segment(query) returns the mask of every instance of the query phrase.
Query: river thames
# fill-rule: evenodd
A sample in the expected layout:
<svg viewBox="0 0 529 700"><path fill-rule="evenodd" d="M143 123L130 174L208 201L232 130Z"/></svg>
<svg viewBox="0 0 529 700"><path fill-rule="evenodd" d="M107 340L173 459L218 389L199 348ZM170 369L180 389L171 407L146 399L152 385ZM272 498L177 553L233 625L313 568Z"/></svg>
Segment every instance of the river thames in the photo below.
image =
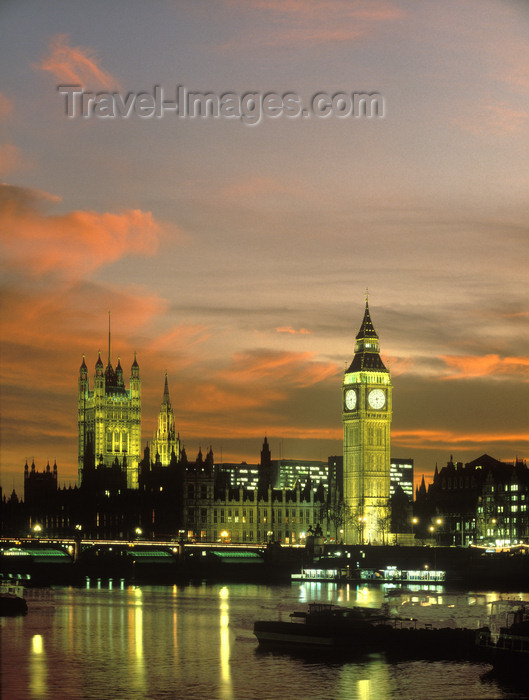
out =
<svg viewBox="0 0 529 700"><path fill-rule="evenodd" d="M527 697L526 688L493 678L488 665L479 663L438 661L387 662L383 654L372 654L361 659L333 660L260 651L252 631L254 619L288 619L289 613L315 600L345 605L378 606L386 602L397 612L409 614L424 623L442 620L444 625L478 626L485 624L490 602L499 596L494 593L449 593L440 588L414 593L370 587L343 587L325 583L282 586L243 584L202 584L182 586L127 586L117 581L94 581L85 588L55 588L40 600L29 598L27 617L0 618L1 642L1 697L11 700L62 699L164 699L168 698L233 700L287 698L382 700L401 698L427 699L516 698ZM503 596L529 601L529 594Z"/></svg>

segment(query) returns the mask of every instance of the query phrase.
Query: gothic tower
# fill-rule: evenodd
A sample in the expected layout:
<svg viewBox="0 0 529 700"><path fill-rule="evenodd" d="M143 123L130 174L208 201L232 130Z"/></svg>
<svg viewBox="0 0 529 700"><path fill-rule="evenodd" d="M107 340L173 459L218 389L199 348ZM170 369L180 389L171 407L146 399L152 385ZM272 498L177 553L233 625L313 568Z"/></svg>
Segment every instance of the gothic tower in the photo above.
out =
<svg viewBox="0 0 529 700"><path fill-rule="evenodd" d="M175 420L169 394L168 381L166 372L164 391L162 402L158 418L158 427L154 434L151 446L151 455L153 460L158 460L158 454L160 463L164 466L169 466L173 451L178 462L180 459L180 440L175 429Z"/></svg>
<svg viewBox="0 0 529 700"><path fill-rule="evenodd" d="M343 464L344 498L347 512L345 526L346 542L351 544L374 543L383 543L389 530L390 464L390 433L392 410L392 388L390 374L380 357L378 336L372 324L367 298L363 321L356 338L354 358L344 375L342 391L342 418L344 431L343 446Z"/></svg>
<svg viewBox="0 0 529 700"><path fill-rule="evenodd" d="M79 430L78 469L79 486L83 483L85 456L89 444L97 463L111 467L117 458L127 472L127 488L138 488L138 464L141 458L141 383L138 364L135 355L131 370L129 390L125 385L119 357L115 371L111 362L110 324L108 362L105 370L102 361L100 352L95 366L94 389L90 391L87 367L84 354L80 371L78 389L78 426Z"/></svg>

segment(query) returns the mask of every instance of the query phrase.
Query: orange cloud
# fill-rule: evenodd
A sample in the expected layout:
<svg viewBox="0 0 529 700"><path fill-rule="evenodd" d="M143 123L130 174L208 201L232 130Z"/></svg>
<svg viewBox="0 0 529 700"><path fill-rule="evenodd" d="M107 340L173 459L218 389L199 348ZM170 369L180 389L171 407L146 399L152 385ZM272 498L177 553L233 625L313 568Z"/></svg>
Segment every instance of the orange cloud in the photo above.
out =
<svg viewBox="0 0 529 700"><path fill-rule="evenodd" d="M392 430L391 435L392 445L405 448L433 448L450 450L455 446L460 448L473 449L478 448L485 450L487 445L500 443L511 444L529 444L529 433L493 433L489 432L463 433L447 430L418 429L416 430Z"/></svg>
<svg viewBox="0 0 529 700"><path fill-rule="evenodd" d="M22 266L25 271L39 274L60 272L68 276L81 277L101 266L115 261L126 255L133 254L153 255L156 250L161 230L151 213L138 210L129 210L119 214L76 211L61 215L46 215L41 211L43 202L54 199L49 195L3 184L0 188L0 244L4 259L13 265Z"/></svg>
<svg viewBox="0 0 529 700"><path fill-rule="evenodd" d="M334 429L299 427L278 423L271 425L267 425L266 435L274 435L282 439L305 440L342 440L344 431L340 428ZM222 423L212 425L208 421L208 439L226 439L228 428L230 439L255 439L258 445L264 436L262 426L237 424L228 426ZM197 417L196 423L187 425L186 435L200 435L203 430L203 418Z"/></svg>
<svg viewBox="0 0 529 700"><path fill-rule="evenodd" d="M3 385L18 387L15 402L29 387L38 387L40 391L50 391L49 397L51 401L54 393L64 387L72 396L72 377L76 377L82 354L86 353L88 366L95 365L98 348L106 350L107 314L109 303L112 307L113 355L114 363L118 355L132 363L133 352L138 349L139 359L147 354L142 341L138 342L137 335L166 309L164 302L155 295L133 287L119 289L86 285L76 285L68 288L66 294L62 288L56 289L52 281L49 287L40 284L28 291L20 284L15 290L4 285L2 293L4 303L1 321L2 347L2 362L0 366L0 375ZM43 405L42 414L47 410Z"/></svg>
<svg viewBox="0 0 529 700"><path fill-rule="evenodd" d="M230 438L237 428L243 421L232 422L234 412L260 409L271 403L283 401L285 397L284 393L268 387L265 391L253 392L249 386L247 391L241 391L239 387L221 386L213 381L207 384L196 384L191 388L186 400L186 409L190 414L194 414L196 423L203 426L204 422L204 416L207 415L208 435L214 436L229 431Z"/></svg>
<svg viewBox="0 0 529 700"><path fill-rule="evenodd" d="M158 363L163 362L164 358L168 360L178 357L178 367L179 371L196 363L197 357L197 347L202 346L207 350L207 344L210 339L212 334L210 328L203 324L180 324L173 327L169 330L158 335L150 341L147 347L147 351L152 358L158 358Z"/></svg>
<svg viewBox="0 0 529 700"><path fill-rule="evenodd" d="M484 356L440 356L446 365L452 369L456 370L454 374L449 375L444 379L460 379L499 375L521 376L529 379L529 358L525 357L510 357L502 358L496 354L489 354Z"/></svg>
<svg viewBox="0 0 529 700"><path fill-rule="evenodd" d="M313 354L308 352L298 353L275 351L240 352L234 356L233 367L223 372L223 376L238 384L251 384L257 382L271 382L284 386L287 381L291 386L306 387L311 386L326 379L337 375L338 370L335 364L315 361Z"/></svg>
<svg viewBox="0 0 529 700"><path fill-rule="evenodd" d="M406 373L413 369L415 365L415 361L410 357L405 357L401 358L396 356L383 356L383 360L390 371L392 376L396 377Z"/></svg>
<svg viewBox="0 0 529 700"><path fill-rule="evenodd" d="M73 47L68 44L69 36L64 34L58 34L53 37L50 42L48 53L36 67L42 70L51 73L57 81L63 84L76 85L86 88L97 89L95 88L119 89L119 84L116 78L101 67L100 61L93 50L83 47Z"/></svg>
<svg viewBox="0 0 529 700"><path fill-rule="evenodd" d="M296 335L297 334L301 334L303 335L310 334L310 330L303 328L301 328L297 330L289 326L285 326L287 327L278 327L275 329L277 333L284 333Z"/></svg>
<svg viewBox="0 0 529 700"><path fill-rule="evenodd" d="M259 0L251 5L253 11L262 11L272 16L276 31L261 34L258 39L252 35L252 43L259 41L269 46L288 45L316 45L333 42L351 41L370 32L379 23L397 20L404 15L403 11L389 2L370 0L340 0L330 3L325 0ZM239 5L243 9L249 5L237 0L233 3Z"/></svg>

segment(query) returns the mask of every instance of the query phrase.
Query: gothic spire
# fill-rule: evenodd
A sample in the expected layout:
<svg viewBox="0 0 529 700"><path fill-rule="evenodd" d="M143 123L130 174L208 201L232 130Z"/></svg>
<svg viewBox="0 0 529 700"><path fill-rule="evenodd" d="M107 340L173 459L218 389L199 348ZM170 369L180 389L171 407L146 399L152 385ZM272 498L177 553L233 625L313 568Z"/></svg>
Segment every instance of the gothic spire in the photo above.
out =
<svg viewBox="0 0 529 700"><path fill-rule="evenodd" d="M365 309L362 324L358 333L356 337L357 341L359 339L373 338L378 339L378 336L374 328L370 315L368 303L368 299L366 297Z"/></svg>
<svg viewBox="0 0 529 700"><path fill-rule="evenodd" d="M350 373L364 370L371 371L388 372L380 356L379 341L371 319L367 296L366 294L366 300L364 314L361 326L356 336L355 353L353 360L346 373Z"/></svg>
<svg viewBox="0 0 529 700"><path fill-rule="evenodd" d="M110 368L111 364L111 313L109 310L108 315L109 319L108 320L108 365Z"/></svg>
<svg viewBox="0 0 529 700"><path fill-rule="evenodd" d="M162 403L165 404L170 405L170 400L168 384L168 379L167 370L165 374L165 379L164 390L163 399Z"/></svg>

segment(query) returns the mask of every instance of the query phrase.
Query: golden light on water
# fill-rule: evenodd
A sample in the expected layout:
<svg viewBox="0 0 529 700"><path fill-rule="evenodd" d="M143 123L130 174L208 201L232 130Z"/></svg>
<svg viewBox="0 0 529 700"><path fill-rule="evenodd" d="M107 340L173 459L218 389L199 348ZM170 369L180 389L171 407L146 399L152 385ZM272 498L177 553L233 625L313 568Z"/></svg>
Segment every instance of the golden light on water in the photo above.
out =
<svg viewBox="0 0 529 700"><path fill-rule="evenodd" d="M41 635L37 634L33 636L32 641L32 650L33 654L42 654L43 652L43 639Z"/></svg>
<svg viewBox="0 0 529 700"><path fill-rule="evenodd" d="M47 669L44 651L44 643L42 635L36 634L32 637L31 644L31 652L29 668L30 670L30 687L34 697L44 697L47 687Z"/></svg>
<svg viewBox="0 0 529 700"><path fill-rule="evenodd" d="M362 679L357 681L357 696L358 700L369 700L371 696L370 692L371 688L371 681L368 679Z"/></svg>
<svg viewBox="0 0 529 700"><path fill-rule="evenodd" d="M219 621L220 631L220 668L222 687L222 696L228 700L232 697L232 683L230 667L230 649L229 626L229 589L226 587L222 587L219 592L220 603L219 607L220 611L220 617Z"/></svg>

